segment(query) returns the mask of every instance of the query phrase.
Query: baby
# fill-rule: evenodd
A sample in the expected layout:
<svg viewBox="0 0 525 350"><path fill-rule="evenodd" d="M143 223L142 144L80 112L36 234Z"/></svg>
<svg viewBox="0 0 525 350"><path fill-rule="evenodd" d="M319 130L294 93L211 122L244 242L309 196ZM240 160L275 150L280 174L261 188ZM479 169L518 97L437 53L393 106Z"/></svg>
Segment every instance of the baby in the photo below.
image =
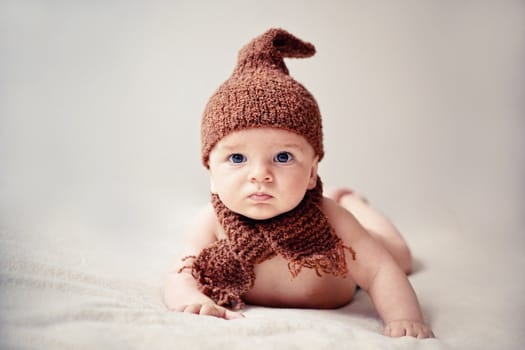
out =
<svg viewBox="0 0 525 350"><path fill-rule="evenodd" d="M369 206L365 200L348 190L340 189L323 196L322 183L318 175L318 164L324 155L321 117L317 103L305 87L290 77L282 57L309 57L315 53L315 48L281 29L272 29L253 40L239 52L238 63L232 75L210 98L203 115L201 127L202 160L210 175L211 203L202 210L191 229L182 257L167 276L164 292L165 303L170 310L233 319L245 317L238 310L246 303L273 307L336 308L350 303L358 286L369 294L385 325L384 333L389 336L433 337L432 331L425 323L415 294L406 276L412 269L411 255L402 237L389 221Z"/></svg>

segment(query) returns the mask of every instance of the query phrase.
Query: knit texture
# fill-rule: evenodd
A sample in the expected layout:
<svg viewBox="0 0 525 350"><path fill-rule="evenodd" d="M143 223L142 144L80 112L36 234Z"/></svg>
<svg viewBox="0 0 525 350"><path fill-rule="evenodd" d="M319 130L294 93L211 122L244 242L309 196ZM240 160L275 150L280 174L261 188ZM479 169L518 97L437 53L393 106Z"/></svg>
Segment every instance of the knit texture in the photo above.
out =
<svg viewBox="0 0 525 350"><path fill-rule="evenodd" d="M321 209L322 195L322 181L318 179L316 187L308 191L299 205L291 211L270 219L261 221L250 219L233 212L226 207L216 195L212 195L212 202L220 223L223 227L228 238L219 240L203 250L198 257L188 257L195 259L191 265L183 268L190 268L193 276L196 280L200 290L219 305L237 309L243 306L242 296L252 288L256 277L254 270L255 265L273 257L278 253L288 261L288 268L293 278L297 276L304 267L314 269L319 277L323 273L344 277L347 273L345 250L349 251L355 260L355 254L351 247L344 246L342 241L335 233Z"/></svg>
<svg viewBox="0 0 525 350"><path fill-rule="evenodd" d="M309 57L315 54L314 46L301 40L281 29L271 29L254 39L240 50L237 64L230 78L223 83L210 98L203 113L201 124L201 147L203 164L208 168L209 153L218 141L232 132L249 128L260 127L278 128L294 132L304 137L312 146L321 160L324 154L321 116L316 100L305 87L291 77L284 62L283 57Z"/></svg>

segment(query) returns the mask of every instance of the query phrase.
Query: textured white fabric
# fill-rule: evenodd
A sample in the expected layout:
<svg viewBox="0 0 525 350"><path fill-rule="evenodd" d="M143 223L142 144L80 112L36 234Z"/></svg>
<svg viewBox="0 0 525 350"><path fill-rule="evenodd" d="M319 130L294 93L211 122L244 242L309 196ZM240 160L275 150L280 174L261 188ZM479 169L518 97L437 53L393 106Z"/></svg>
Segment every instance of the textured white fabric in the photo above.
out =
<svg viewBox="0 0 525 350"><path fill-rule="evenodd" d="M468 232L452 226L426 230L425 234L433 239L406 234L416 259L416 271L410 278L417 292L424 312L438 339L420 341L409 338L393 339L382 336L382 323L365 292L358 291L356 299L348 306L335 310L276 309L250 306L245 310L246 319L231 321L167 312L161 300L162 278L177 252L166 243L178 241L168 235L149 236L143 243L137 236L121 234L121 239L107 240L107 233L84 232L79 236L67 231L16 232L2 231L0 238L1 255L0 260L1 325L0 348L5 349L213 349L217 348L244 349L301 349L308 348L323 349L346 348L369 349L478 349L485 348L514 349L525 341L523 325L525 311L523 284L515 284L525 265L525 258L518 243L502 239L503 231L486 241L476 240L477 232ZM185 221L188 215L181 215L178 220ZM186 208L180 212L192 212Z"/></svg>

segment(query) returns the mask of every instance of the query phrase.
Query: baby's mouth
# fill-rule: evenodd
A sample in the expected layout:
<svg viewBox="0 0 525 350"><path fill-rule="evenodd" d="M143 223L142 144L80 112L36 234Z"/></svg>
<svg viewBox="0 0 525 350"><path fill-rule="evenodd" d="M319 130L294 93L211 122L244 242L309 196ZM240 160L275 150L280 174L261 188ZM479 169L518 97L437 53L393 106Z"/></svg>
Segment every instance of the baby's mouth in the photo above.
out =
<svg viewBox="0 0 525 350"><path fill-rule="evenodd" d="M264 202L274 197L270 195L265 193L252 193L248 198L254 201L259 202Z"/></svg>

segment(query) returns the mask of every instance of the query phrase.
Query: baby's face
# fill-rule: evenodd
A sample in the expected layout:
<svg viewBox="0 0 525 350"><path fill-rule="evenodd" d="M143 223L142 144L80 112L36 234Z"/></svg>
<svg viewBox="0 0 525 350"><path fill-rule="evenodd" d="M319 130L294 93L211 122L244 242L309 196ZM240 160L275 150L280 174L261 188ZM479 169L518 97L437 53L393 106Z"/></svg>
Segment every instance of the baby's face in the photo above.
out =
<svg viewBox="0 0 525 350"><path fill-rule="evenodd" d="M215 145L210 154L209 167L212 193L218 194L220 199L230 210L253 219L261 220L270 218L286 212L296 207L304 197L306 190L316 187L318 158L310 144L301 136L284 130L271 128L253 128L235 132L223 138Z"/></svg>

